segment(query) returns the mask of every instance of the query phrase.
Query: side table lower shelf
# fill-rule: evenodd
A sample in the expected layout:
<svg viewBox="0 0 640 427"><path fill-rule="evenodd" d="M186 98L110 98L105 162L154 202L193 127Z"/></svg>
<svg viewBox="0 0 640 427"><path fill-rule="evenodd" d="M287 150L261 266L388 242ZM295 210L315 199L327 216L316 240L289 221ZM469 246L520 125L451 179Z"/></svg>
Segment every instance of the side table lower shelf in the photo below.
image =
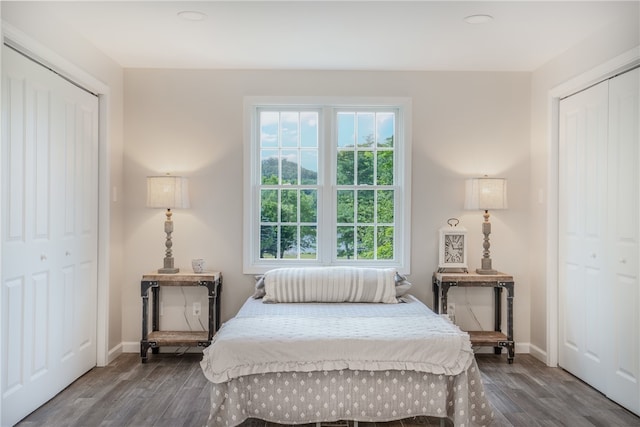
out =
<svg viewBox="0 0 640 427"><path fill-rule="evenodd" d="M187 346L192 346L205 347L209 345L208 332L206 331L153 331L148 334L147 343L152 349L157 347L166 346L176 346L180 347Z"/></svg>
<svg viewBox="0 0 640 427"><path fill-rule="evenodd" d="M472 346L486 346L503 347L508 348L511 342L505 334L497 331L468 331L468 332Z"/></svg>

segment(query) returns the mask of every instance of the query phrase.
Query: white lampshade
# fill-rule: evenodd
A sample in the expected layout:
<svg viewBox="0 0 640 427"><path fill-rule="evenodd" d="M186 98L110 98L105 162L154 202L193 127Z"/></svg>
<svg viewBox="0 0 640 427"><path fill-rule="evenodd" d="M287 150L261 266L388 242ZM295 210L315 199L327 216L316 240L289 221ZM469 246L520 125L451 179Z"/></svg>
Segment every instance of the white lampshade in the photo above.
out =
<svg viewBox="0 0 640 427"><path fill-rule="evenodd" d="M477 209L484 210L507 209L507 181L503 178L492 178L485 177L481 178L472 178L466 180L465 197L465 209L473 210Z"/></svg>
<svg viewBox="0 0 640 427"><path fill-rule="evenodd" d="M147 207L168 209L177 208L189 208L188 179L180 176L172 176L167 175L163 176L151 176L147 177Z"/></svg>

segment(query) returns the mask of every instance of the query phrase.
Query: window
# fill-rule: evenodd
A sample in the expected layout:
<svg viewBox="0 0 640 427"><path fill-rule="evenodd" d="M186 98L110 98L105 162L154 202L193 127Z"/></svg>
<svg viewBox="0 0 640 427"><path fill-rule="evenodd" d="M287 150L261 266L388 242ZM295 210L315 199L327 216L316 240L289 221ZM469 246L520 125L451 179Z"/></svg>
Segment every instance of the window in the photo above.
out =
<svg viewBox="0 0 640 427"><path fill-rule="evenodd" d="M319 138L318 131L319 111L275 111L259 108L257 112L259 135L257 144L260 154L258 167L260 171L257 187L259 194L257 211L259 220L258 257L261 260L317 260L318 218L318 198L319 182L318 178Z"/></svg>
<svg viewBox="0 0 640 427"><path fill-rule="evenodd" d="M403 99L345 102L341 100L316 99L306 103L296 99L275 101L264 98L248 98L245 103L245 208L244 269L246 273L257 273L282 266L359 265L392 266L409 273L410 163L407 155L410 151L409 125L410 101Z"/></svg>

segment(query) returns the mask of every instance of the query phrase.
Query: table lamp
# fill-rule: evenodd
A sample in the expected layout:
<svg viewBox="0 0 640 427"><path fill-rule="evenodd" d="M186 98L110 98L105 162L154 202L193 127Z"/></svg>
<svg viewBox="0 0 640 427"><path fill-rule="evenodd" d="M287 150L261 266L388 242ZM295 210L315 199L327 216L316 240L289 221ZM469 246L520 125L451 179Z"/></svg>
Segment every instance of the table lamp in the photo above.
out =
<svg viewBox="0 0 640 427"><path fill-rule="evenodd" d="M492 261L490 255L490 245L489 236L491 232L491 225L489 221L489 209L507 209L507 181L503 178L490 178L485 176L481 178L472 178L466 180L465 196L465 209L476 210L484 210L484 221L482 227L482 231L484 235L483 247L484 249L481 261L481 268L476 269L476 273L489 275L498 273L492 267Z"/></svg>
<svg viewBox="0 0 640 427"><path fill-rule="evenodd" d="M161 208L166 209L166 219L164 225L164 230L166 234L166 247L163 268L158 269L158 273L165 274L174 274L179 272L179 268L174 267L174 259L172 255L172 239L173 225L171 208L189 208L188 183L188 179L180 176L174 176L166 175L164 176L151 176L147 177L147 207L154 208Z"/></svg>

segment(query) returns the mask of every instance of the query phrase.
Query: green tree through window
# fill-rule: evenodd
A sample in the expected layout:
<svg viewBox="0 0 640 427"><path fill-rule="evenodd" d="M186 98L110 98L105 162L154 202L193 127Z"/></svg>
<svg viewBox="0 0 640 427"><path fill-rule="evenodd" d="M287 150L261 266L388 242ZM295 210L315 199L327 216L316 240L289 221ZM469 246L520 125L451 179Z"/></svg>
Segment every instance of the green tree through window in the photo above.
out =
<svg viewBox="0 0 640 427"><path fill-rule="evenodd" d="M387 112L340 112L338 116L338 144L336 163L337 178L336 213L337 259L362 260L394 259L395 230L394 225L395 212L394 183L394 152L395 114Z"/></svg>
<svg viewBox="0 0 640 427"><path fill-rule="evenodd" d="M260 199L260 259L316 259L317 239L316 232L317 228L318 140L318 113L301 111L265 111L260 113L260 150L261 154L260 171L261 182Z"/></svg>

